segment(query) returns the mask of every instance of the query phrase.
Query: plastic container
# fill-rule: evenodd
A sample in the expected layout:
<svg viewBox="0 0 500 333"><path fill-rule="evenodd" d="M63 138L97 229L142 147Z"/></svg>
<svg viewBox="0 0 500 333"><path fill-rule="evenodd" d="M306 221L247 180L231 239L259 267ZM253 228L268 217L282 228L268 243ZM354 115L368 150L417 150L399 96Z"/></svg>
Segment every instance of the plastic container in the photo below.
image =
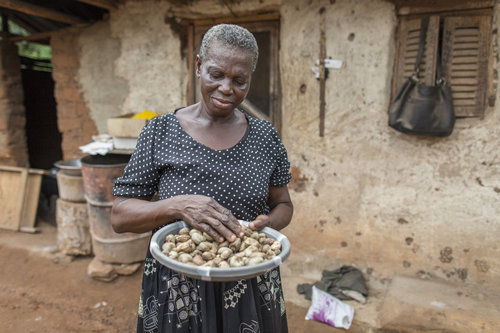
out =
<svg viewBox="0 0 500 333"><path fill-rule="evenodd" d="M60 170L57 174L57 179L58 193L60 198L67 201L76 202L86 202L83 183L83 178L81 174L79 175L67 174Z"/></svg>

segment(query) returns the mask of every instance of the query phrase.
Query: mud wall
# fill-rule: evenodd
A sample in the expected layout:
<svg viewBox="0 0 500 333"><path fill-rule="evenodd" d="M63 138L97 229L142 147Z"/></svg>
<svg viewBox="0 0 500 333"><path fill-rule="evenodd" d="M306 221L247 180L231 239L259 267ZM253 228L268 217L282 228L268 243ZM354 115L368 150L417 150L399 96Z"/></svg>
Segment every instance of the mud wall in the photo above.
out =
<svg viewBox="0 0 500 333"><path fill-rule="evenodd" d="M22 87L22 79L20 67L20 61L17 52L17 46L13 43L7 40L5 35L2 34L2 41L0 41L0 76L2 79L0 82L0 165L6 165L24 167L29 166L25 128L26 120L24 103L24 95Z"/></svg>
<svg viewBox="0 0 500 333"><path fill-rule="evenodd" d="M179 107L186 106L188 77L188 65L185 46L187 42L172 17L190 17L205 18L224 15L231 16L233 12L238 15L259 11L278 10L279 1L260 1L254 0L234 4L230 7L215 1L170 2L166 1L126 1L117 9L111 12L109 20L105 22L100 22L83 31L79 41L81 67L78 73L83 95L91 110L92 117L100 133L106 133L106 119L113 116L150 110L160 113L170 112Z"/></svg>
<svg viewBox="0 0 500 333"><path fill-rule="evenodd" d="M166 113L186 103L188 65L181 49L182 42L167 17L174 12L186 16L207 17L225 15L243 15L269 9L281 14L280 63L282 91L282 136L292 164L293 180L289 188L296 207L293 222L285 231L293 245L292 255L286 265L295 275L308 275L344 264L355 264L373 277L388 278L398 273L493 285L500 275L500 260L497 236L500 232L500 174L498 144L500 133L498 107L487 109L484 119L457 120L455 132L449 138L431 139L416 138L397 133L386 126L394 59L396 19L395 7L388 1L339 0L335 1L259 1L231 2L230 8L216 1L194 1L177 5L164 1L127 1L110 14L109 21L84 29L78 41L79 58L78 83L97 133L105 130L104 119L110 116L147 109ZM331 69L326 84L325 136L319 137L319 84L311 70L319 56L319 11L324 7L327 57L343 61L342 69Z"/></svg>
<svg viewBox="0 0 500 333"><path fill-rule="evenodd" d="M83 97L82 86L78 76L78 71L80 67L80 52L78 41L81 33L81 29L75 28L69 28L54 34L51 38L53 73L52 73L55 83L54 91L57 104L58 127L62 137L62 150L64 159L69 159L78 158L83 155L78 147L91 141L91 136L97 134L96 123L91 117L89 106L85 101ZM98 83L98 76L96 80Z"/></svg>
<svg viewBox="0 0 500 333"><path fill-rule="evenodd" d="M498 143L500 136L498 107L487 110L484 119L459 119L453 134L448 138L431 139L417 138L395 132L387 126L387 110L389 103L395 45L396 15L392 4L382 1L339 1L283 2L281 33L281 71L283 86L283 137L289 151L295 177L292 193L296 209L292 226L287 231L296 250L289 264L299 273L342 264L354 264L373 275L389 277L396 273L412 275L433 276L452 280L491 284L499 277L499 250L496 239L500 231L500 173ZM326 84L325 137L319 137L319 84L309 70L319 56L319 10L323 7L325 11L327 56L344 61L342 69L331 69Z"/></svg>

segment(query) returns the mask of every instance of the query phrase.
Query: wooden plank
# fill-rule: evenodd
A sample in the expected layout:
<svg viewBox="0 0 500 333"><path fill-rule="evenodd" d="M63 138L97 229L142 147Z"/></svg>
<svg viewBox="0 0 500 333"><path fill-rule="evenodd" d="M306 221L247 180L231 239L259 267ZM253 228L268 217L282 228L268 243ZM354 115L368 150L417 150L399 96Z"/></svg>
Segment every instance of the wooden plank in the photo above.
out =
<svg viewBox="0 0 500 333"><path fill-rule="evenodd" d="M407 15L431 13L447 12L451 11L468 10L478 10L488 8L492 8L495 4L494 0L481 0L467 1L445 0L435 1L437 0L395 0L398 15Z"/></svg>
<svg viewBox="0 0 500 333"><path fill-rule="evenodd" d="M477 91L477 87L473 86L469 86L464 85L460 86L454 87L454 91L457 92L468 92Z"/></svg>
<svg viewBox="0 0 500 333"><path fill-rule="evenodd" d="M25 195L27 181L28 177L28 170L26 169L21 170L19 185L19 190L17 196L16 210L15 219L17 230L19 229L21 223L21 219L23 211L24 193Z"/></svg>
<svg viewBox="0 0 500 333"><path fill-rule="evenodd" d="M194 14L189 14L178 12L171 12L167 15L174 17L176 17L189 22L193 22L196 26L206 25L210 25L210 26L222 23L229 23L239 24L251 22L257 22L279 20L281 14L277 13L247 15L242 17L226 16L210 18L203 18L198 15Z"/></svg>
<svg viewBox="0 0 500 333"><path fill-rule="evenodd" d="M474 49L469 49L465 50L459 49L457 50L454 46L453 51L453 57L456 58L461 57L474 58L478 59L478 48Z"/></svg>
<svg viewBox="0 0 500 333"><path fill-rule="evenodd" d="M43 173L33 169L28 170L28 176L25 188L24 195L22 212L20 220L20 230L23 231L23 229L28 232L29 228L34 228L36 221L36 217L39 201L39 197Z"/></svg>
<svg viewBox="0 0 500 333"><path fill-rule="evenodd" d="M326 79L325 74L325 65L324 61L326 58L326 43L325 20L325 8L321 8L319 12L320 16L320 38L319 43L320 47L319 58L319 79L320 91L319 100L320 104L319 119L319 136L322 137L324 136L325 117L325 110L326 106L325 95L326 91L325 82Z"/></svg>
<svg viewBox="0 0 500 333"><path fill-rule="evenodd" d="M31 35L25 36L14 36L9 38L10 41L13 42L24 41L28 41L41 40L50 38L55 31L51 31L49 32L45 32Z"/></svg>
<svg viewBox="0 0 500 333"><path fill-rule="evenodd" d="M467 78L455 77L453 76L446 81L449 82L450 82L452 86L452 89L456 88L454 87L455 85L460 86L472 86L477 87L479 80L476 78Z"/></svg>
<svg viewBox="0 0 500 333"><path fill-rule="evenodd" d="M34 234L39 232L40 230L38 228L32 227L23 227L21 226L19 230L20 231L27 233L31 233Z"/></svg>
<svg viewBox="0 0 500 333"><path fill-rule="evenodd" d="M396 59L392 91L392 96L395 96L397 92L406 80L413 74L418 52L420 36L421 18L411 18L401 17L398 33ZM427 33L426 43L421 63L419 69L418 77L424 82L429 85L433 85L435 80L436 67L438 44L439 40L438 36L439 30L439 16L431 16L429 22Z"/></svg>
<svg viewBox="0 0 500 333"><path fill-rule="evenodd" d="M0 7L8 8L9 9L20 12L30 15L41 17L55 21L70 24L84 23L84 20L72 15L67 14L43 7L19 0L0 0Z"/></svg>
<svg viewBox="0 0 500 333"><path fill-rule="evenodd" d="M270 58L270 80L271 84L270 89L270 94L271 98L270 103L270 112L271 122L281 136L282 123L281 100L281 84L279 72L279 26L280 26L278 21L277 21L267 23L271 28L270 34L271 36L271 43L270 52L271 50Z"/></svg>
<svg viewBox="0 0 500 333"><path fill-rule="evenodd" d="M469 99L473 100L476 96L477 94L477 90L471 90L469 91L461 91L459 92L455 91L454 95L454 99Z"/></svg>
<svg viewBox="0 0 500 333"><path fill-rule="evenodd" d="M452 16L444 18L443 48L443 70L446 81L450 84L453 94L456 117L483 116L486 105L486 101L490 85L491 75L489 75L488 65L491 63L488 57L490 53L489 43L491 31L491 17L480 15L466 15L462 16ZM465 94L462 92L473 92L475 93Z"/></svg>
<svg viewBox="0 0 500 333"><path fill-rule="evenodd" d="M117 8L117 6L116 1L110 0L77 0L77 1L91 5L97 7L105 9L109 11Z"/></svg>
<svg viewBox="0 0 500 333"><path fill-rule="evenodd" d="M488 107L494 107L495 105L497 93L497 79L494 80L495 74L493 74L498 72L497 71L493 72L493 69L497 61L498 47L493 47L489 46L488 49L489 49L485 55L487 56L488 60L487 65L486 63L487 69L488 77L486 97L488 102ZM495 36L498 34L494 34Z"/></svg>
<svg viewBox="0 0 500 333"><path fill-rule="evenodd" d="M28 232L33 232L35 222L42 176L47 172L43 170L6 166L0 166L0 228L17 231L22 229Z"/></svg>
<svg viewBox="0 0 500 333"><path fill-rule="evenodd" d="M194 86L196 73L195 62L195 55L196 51L194 45L194 25L188 25L188 34L187 32L188 38L188 68L190 75L188 76L187 95L187 105L191 105L195 103L195 99Z"/></svg>
<svg viewBox="0 0 500 333"><path fill-rule="evenodd" d="M25 182L27 177L27 170L22 168L10 167L2 167L0 170L0 228L17 231L19 228L20 219L22 208L22 202L24 195Z"/></svg>

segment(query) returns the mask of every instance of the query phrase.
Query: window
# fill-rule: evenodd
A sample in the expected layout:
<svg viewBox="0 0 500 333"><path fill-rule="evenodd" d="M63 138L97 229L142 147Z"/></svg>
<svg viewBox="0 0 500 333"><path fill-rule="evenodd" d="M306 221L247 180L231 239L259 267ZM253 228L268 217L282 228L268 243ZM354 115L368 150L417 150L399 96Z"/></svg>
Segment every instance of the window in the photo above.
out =
<svg viewBox="0 0 500 333"><path fill-rule="evenodd" d="M482 117L489 101L492 105L494 102L492 60L490 45L492 37L491 25L492 15L491 9L469 10L447 12L442 7L440 12L400 16L397 37L397 54L392 91L394 96L405 80L412 75L418 50L419 44L421 17L430 16L426 43L419 74L419 78L427 84L433 85L436 79L436 66L440 56L442 60L442 69L444 78L451 87L455 112L457 117Z"/></svg>
<svg viewBox="0 0 500 333"><path fill-rule="evenodd" d="M259 47L259 57L256 69L252 76L252 80L249 92L246 99L240 106L244 111L256 117L270 121L279 132L281 128L281 110L280 106L281 98L279 78L278 53L279 49L279 22L275 16L270 19L258 21L258 16L256 21L246 22L239 21L234 23L244 27L254 34ZM203 21L194 21L194 25L191 31L192 35L192 56L189 60L192 64L190 67L192 82L189 86L188 94L190 104L200 100L198 85L200 83L195 79L194 64L194 59L199 50L203 36L210 27L218 23L233 23L229 20L225 20L221 22L211 22L208 24Z"/></svg>

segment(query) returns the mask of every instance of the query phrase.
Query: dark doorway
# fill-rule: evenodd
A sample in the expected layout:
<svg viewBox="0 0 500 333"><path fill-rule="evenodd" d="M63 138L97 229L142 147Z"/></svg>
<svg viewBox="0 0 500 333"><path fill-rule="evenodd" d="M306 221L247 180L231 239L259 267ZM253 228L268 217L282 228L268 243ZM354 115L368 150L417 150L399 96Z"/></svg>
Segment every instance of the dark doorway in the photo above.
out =
<svg viewBox="0 0 500 333"><path fill-rule="evenodd" d="M22 57L21 59L22 67L22 81L23 85L26 116L26 133L30 168L49 169L53 167L55 162L62 159L61 138L61 134L58 129L57 122L57 113L56 102L54 96L54 82L50 70L50 61L46 61L34 60Z"/></svg>

